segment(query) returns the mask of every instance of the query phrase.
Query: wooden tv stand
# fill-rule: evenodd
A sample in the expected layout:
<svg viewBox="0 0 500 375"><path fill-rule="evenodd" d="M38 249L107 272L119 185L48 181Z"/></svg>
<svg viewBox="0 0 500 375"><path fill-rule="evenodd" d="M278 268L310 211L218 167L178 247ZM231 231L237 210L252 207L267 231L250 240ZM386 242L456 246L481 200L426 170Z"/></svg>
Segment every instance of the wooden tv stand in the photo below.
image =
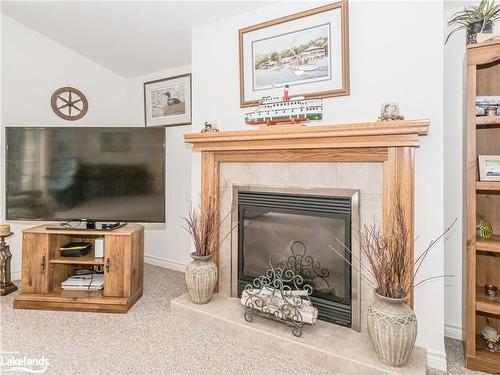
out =
<svg viewBox="0 0 500 375"><path fill-rule="evenodd" d="M14 309L21 309L80 311L126 313L135 302L142 296L143 286L143 260L144 226L136 224L128 224L120 228L107 232L100 231L62 230L48 230L47 227L52 225L41 225L23 231L22 267L21 292L14 300ZM60 285L68 276L72 275L75 268L84 266L102 266L104 273L104 289L97 291L68 291L62 290ZM104 258L94 258L94 249L88 254L82 257L61 257L59 250L60 246L72 241L87 241L92 242L97 238L104 238Z"/></svg>

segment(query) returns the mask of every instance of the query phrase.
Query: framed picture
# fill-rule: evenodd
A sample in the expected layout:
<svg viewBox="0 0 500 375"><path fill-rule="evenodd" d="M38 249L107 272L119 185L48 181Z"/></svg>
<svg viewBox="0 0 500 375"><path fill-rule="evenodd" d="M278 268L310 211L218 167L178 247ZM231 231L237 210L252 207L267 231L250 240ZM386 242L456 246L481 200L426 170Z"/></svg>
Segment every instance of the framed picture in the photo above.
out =
<svg viewBox="0 0 500 375"><path fill-rule="evenodd" d="M145 126L172 126L187 125L191 124L191 74L186 74L144 83L144 99L145 121Z"/></svg>
<svg viewBox="0 0 500 375"><path fill-rule="evenodd" d="M289 85L292 96L303 96L307 98L340 96L349 94L348 14L347 1L343 1L262 23L239 30L240 90L240 107L256 106L262 97L276 95L277 91L281 92L285 85Z"/></svg>
<svg viewBox="0 0 500 375"><path fill-rule="evenodd" d="M479 163L479 169L480 181L500 181L500 155L478 155Z"/></svg>

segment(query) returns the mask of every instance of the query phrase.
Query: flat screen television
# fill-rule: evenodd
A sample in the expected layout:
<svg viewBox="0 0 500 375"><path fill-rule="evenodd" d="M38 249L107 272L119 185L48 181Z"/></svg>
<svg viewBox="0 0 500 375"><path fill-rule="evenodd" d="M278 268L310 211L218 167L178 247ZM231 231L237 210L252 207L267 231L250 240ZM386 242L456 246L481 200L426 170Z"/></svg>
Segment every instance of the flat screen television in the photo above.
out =
<svg viewBox="0 0 500 375"><path fill-rule="evenodd" d="M165 222L165 128L104 127L6 127L6 220L80 221Z"/></svg>

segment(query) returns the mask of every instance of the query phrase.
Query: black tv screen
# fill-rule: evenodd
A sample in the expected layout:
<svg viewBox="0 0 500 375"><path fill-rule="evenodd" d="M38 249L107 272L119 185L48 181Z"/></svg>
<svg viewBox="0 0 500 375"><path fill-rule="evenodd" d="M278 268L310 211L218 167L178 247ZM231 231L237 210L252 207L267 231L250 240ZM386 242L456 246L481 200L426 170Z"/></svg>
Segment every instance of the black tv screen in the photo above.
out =
<svg viewBox="0 0 500 375"><path fill-rule="evenodd" d="M36 128L6 127L6 220L52 220L63 221L78 220L101 221L143 222L165 222L165 128L98 127L56 127Z"/></svg>

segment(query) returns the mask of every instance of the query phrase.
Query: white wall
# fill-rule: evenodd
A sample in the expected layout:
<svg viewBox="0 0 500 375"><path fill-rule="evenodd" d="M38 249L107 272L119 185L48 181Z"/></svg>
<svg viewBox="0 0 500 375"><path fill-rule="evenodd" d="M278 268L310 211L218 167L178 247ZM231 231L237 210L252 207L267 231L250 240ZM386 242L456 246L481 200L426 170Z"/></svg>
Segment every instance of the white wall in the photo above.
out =
<svg viewBox="0 0 500 375"><path fill-rule="evenodd" d="M167 199L166 208L167 217L166 224L147 224L145 234L145 262L183 271L189 261L190 241L189 237L182 227L183 223L182 217L186 217L190 207L191 191L191 150L184 144L183 133L190 132L191 126L180 126L178 127L168 127L166 137L167 141L166 148L167 153L166 186L166 195ZM190 66L184 66L134 78L127 80L127 121L130 126L136 126L144 124L144 112L143 83L149 81L191 72Z"/></svg>
<svg viewBox="0 0 500 375"><path fill-rule="evenodd" d="M421 236L417 244L417 253L433 238L441 233L443 225L443 50L441 37L443 29L443 5L439 2L370 2L350 1L349 8L351 87L350 96L325 100L324 123L362 122L376 119L382 102L398 101L402 112L408 119L431 118L430 135L421 138L421 146L416 152L416 195L415 232ZM192 38L193 100L195 104L193 112L193 131L199 131L205 119L216 119L221 130L244 129L243 114L245 110L239 108L238 29L247 26L324 4L326 2L287 2L273 5L194 29ZM429 366L445 369L445 356L443 335L444 315L444 283L442 278L429 282L417 289L415 296L415 309L419 322L418 344L429 349ZM420 278L444 274L443 242L439 242L421 270ZM200 186L200 156L194 153L192 171L193 197L198 197Z"/></svg>
<svg viewBox="0 0 500 375"><path fill-rule="evenodd" d="M1 42L2 80L0 154L0 222L5 220L4 165L5 161L4 126L120 126L126 123L126 91L127 83L125 79L85 58L69 49L47 38L9 17L2 15ZM58 117L51 109L50 100L53 91L62 86L72 86L80 89L86 95L89 102L89 111L83 119L72 122L66 121ZM26 223L12 222L11 226L16 234L8 240L11 246L13 279L19 278L21 266L21 230L37 224L33 222Z"/></svg>
<svg viewBox="0 0 500 375"><path fill-rule="evenodd" d="M444 140L444 173L445 189L444 194L445 220L449 221L458 218L457 225L445 241L445 274L454 276L445 279L445 334L456 339L462 339L462 331L465 326L464 306L465 296L465 261L464 233L463 206L463 160L464 154L463 149L464 141L463 134L465 115L464 99L465 61L465 31L454 33L444 48L445 84L444 107L444 125L446 136ZM445 8L445 20L449 19L452 14L457 11L459 7Z"/></svg>

